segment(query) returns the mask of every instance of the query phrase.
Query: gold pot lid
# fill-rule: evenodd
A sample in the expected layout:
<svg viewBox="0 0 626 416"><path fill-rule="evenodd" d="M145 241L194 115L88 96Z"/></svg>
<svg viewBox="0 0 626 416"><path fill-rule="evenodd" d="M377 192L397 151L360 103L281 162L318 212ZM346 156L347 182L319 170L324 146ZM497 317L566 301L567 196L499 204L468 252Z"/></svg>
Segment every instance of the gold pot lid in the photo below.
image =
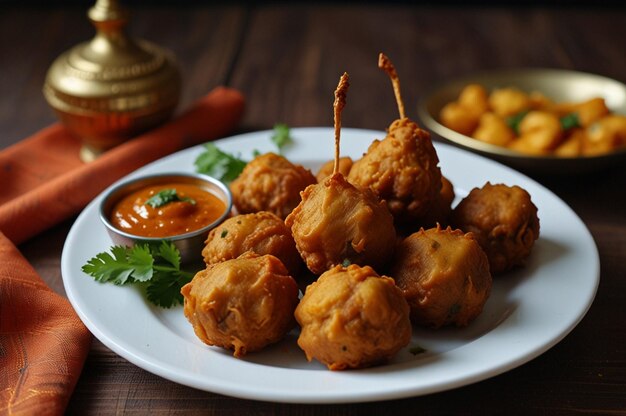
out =
<svg viewBox="0 0 626 416"><path fill-rule="evenodd" d="M128 12L115 0L99 0L87 13L96 30L96 35L92 40L77 45L61 55L55 60L48 71L43 88L44 96L59 118L83 143L79 157L84 161L91 161L107 150L163 122L173 114L179 99L181 83L178 67L172 54L156 45L146 41L131 39L124 30L128 20Z"/></svg>
<svg viewBox="0 0 626 416"><path fill-rule="evenodd" d="M114 0L99 0L88 12L88 16L96 29L96 36L90 41L79 44L58 57L49 69L44 86L44 95L54 110L75 114L83 114L109 112L150 112L177 104L180 92L180 77L178 68L172 55L163 49L147 41L131 39L124 30L128 20L128 12Z"/></svg>

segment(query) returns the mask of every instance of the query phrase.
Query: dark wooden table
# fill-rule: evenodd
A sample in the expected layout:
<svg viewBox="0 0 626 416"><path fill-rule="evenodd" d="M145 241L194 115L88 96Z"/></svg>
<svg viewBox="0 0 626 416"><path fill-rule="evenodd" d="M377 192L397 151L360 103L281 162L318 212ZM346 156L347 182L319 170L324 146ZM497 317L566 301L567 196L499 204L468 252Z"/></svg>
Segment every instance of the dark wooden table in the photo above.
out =
<svg viewBox="0 0 626 416"><path fill-rule="evenodd" d="M350 72L352 84L344 126L383 130L397 114L388 80L376 68L376 55L382 50L392 58L399 72L409 116L416 117L416 101L432 84L477 70L512 67L547 67L572 69L600 74L626 82L626 11L617 8L465 7L422 7L402 5L321 5L282 4L270 6L134 6L130 32L171 49L178 56L184 77L182 108L220 83L240 89L246 95L248 106L240 131L271 128L278 121L294 126L328 126L332 124L332 93L342 71ZM336 405L298 405L257 402L226 397L181 386L140 369L109 350L95 339L69 406L68 413L147 413L154 414L187 413L231 415L326 414L571 414L575 413L626 414L626 175L623 166L583 176L535 177L570 205L588 226L597 244L601 260L601 282L595 301L585 318L562 342L532 361L502 375L452 391L388 402ZM4 7L0 15L0 147L8 146L55 121L40 92L47 67L62 51L94 35L83 6ZM60 269L61 249L72 219L19 246L52 289L64 294Z"/></svg>

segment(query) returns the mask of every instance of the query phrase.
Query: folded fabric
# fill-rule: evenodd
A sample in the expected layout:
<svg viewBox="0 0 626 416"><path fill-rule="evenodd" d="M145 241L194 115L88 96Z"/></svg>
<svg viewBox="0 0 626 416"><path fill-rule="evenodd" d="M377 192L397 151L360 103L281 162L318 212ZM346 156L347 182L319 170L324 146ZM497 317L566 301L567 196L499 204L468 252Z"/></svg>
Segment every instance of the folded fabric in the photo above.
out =
<svg viewBox="0 0 626 416"><path fill-rule="evenodd" d="M236 90L219 87L200 100L188 111L164 125L111 149L91 163L83 163L78 160L79 144L64 127L56 126L43 130L32 137L0 152L0 183L9 184L6 194L11 199L0 204L0 229L13 243L18 244L69 217L77 212L115 180L154 160L186 147L223 136L232 130L240 119L244 108L244 97Z"/></svg>
<svg viewBox="0 0 626 416"><path fill-rule="evenodd" d="M15 245L75 214L100 192L114 181L143 165L180 149L225 135L233 130L243 114L244 104L243 96L234 90L221 87L215 89L180 116L161 126L108 151L95 161L84 165L78 158L80 144L62 125L54 125L15 145L0 152L0 181L5 189L0 195L0 294L0 414L22 414L45 415L63 413L79 376L90 345L91 336L66 299L51 291L19 252Z"/></svg>
<svg viewBox="0 0 626 416"><path fill-rule="evenodd" d="M64 411L82 368L90 346L91 336L65 298L51 291L10 241L0 232L0 328L0 414L30 414L37 415L60 414Z"/></svg>

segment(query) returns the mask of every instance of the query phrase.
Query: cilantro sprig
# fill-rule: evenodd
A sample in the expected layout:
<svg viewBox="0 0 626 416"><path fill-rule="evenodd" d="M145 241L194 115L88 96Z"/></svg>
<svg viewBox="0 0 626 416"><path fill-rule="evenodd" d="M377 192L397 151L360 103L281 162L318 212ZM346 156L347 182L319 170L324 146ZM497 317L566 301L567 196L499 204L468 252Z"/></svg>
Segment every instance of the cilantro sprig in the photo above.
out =
<svg viewBox="0 0 626 416"><path fill-rule="evenodd" d="M505 119L506 124L513 130L516 135L520 135L519 128L520 124L524 117L528 114L528 110L524 110L514 115L510 116Z"/></svg>
<svg viewBox="0 0 626 416"><path fill-rule="evenodd" d="M561 126L563 130L567 130L581 126L579 118L577 113L569 113L559 119ZM528 113L528 110L524 110L512 116L506 118L505 121L510 128L514 131L516 135L520 134L519 128L521 122Z"/></svg>
<svg viewBox="0 0 626 416"><path fill-rule="evenodd" d="M112 283L118 285L136 284L145 286L147 299L152 303L161 307L168 308L183 303L183 298L180 292L182 286L191 281L193 273L182 270L181 265L180 253L174 244L163 239L159 245L140 244L130 247L117 245L111 247L110 252L101 252L89 260L82 267L82 271L91 276L97 281L104 283Z"/></svg>
<svg viewBox="0 0 626 416"><path fill-rule="evenodd" d="M204 143L205 150L197 157L194 163L197 172L212 176L227 183L231 182L237 178L246 166L248 162L237 156L224 152L212 143Z"/></svg>
<svg viewBox="0 0 626 416"><path fill-rule="evenodd" d="M163 189L151 197L147 201L146 199L145 205L148 205L154 208L158 208L172 202L187 202L195 206L196 202L194 199L187 197L180 197L177 193L176 189Z"/></svg>
<svg viewBox="0 0 626 416"><path fill-rule="evenodd" d="M280 153L282 154L282 150L287 146L293 144L293 139L290 134L290 128L286 124L282 123L278 123L274 125L273 131L273 135L271 137L272 142L276 145Z"/></svg>
<svg viewBox="0 0 626 416"><path fill-rule="evenodd" d="M563 130L568 130L576 127L580 127L581 126L578 115L577 113L570 113L560 118L560 122Z"/></svg>
<svg viewBox="0 0 626 416"><path fill-rule="evenodd" d="M203 152L195 159L194 163L197 172L212 176L228 184L237 178L246 166L248 161L241 158L240 155L236 155L222 151L212 143L205 143ZM282 154L283 149L293 143L293 139L290 134L290 129L285 123L276 123L274 127L272 135L269 139L277 146L279 154ZM261 154L256 148L252 153L253 157L257 157Z"/></svg>

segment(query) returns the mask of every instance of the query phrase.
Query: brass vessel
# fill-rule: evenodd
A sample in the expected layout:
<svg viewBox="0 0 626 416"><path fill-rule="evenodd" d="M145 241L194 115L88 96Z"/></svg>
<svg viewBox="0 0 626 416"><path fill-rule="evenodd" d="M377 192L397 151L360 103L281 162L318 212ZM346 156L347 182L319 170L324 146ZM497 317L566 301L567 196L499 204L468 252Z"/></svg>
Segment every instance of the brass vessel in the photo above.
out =
<svg viewBox="0 0 626 416"><path fill-rule="evenodd" d="M175 59L171 53L147 41L131 39L124 30L128 20L128 12L114 0L98 0L87 14L96 29L96 35L92 40L79 44L59 56L53 63L48 71L43 89L45 98L63 123L82 140L81 159L87 162L96 158L99 154L164 121L172 115L179 100L181 85L180 74Z"/></svg>

